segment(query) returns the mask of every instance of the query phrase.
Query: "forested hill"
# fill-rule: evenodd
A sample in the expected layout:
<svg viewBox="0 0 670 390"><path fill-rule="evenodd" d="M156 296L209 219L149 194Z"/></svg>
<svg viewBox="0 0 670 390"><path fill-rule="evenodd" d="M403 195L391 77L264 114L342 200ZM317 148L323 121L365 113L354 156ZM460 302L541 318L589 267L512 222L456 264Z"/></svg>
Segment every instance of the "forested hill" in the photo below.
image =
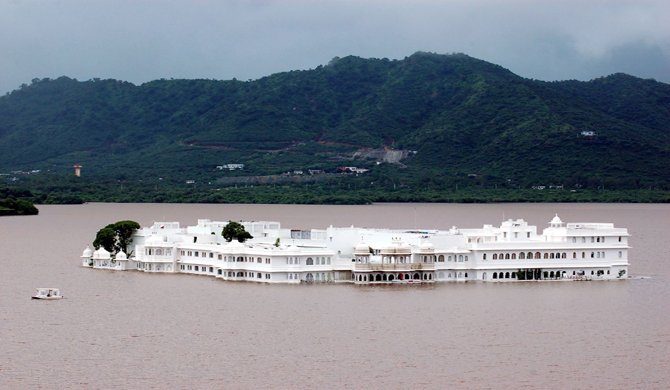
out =
<svg viewBox="0 0 670 390"><path fill-rule="evenodd" d="M544 82L522 78L501 67L462 54L444 55L417 53L402 60L339 58L311 70L280 73L252 81L158 80L136 86L127 82L97 79L81 82L66 77L37 80L0 98L0 173L15 170L39 170L71 174L72 164L79 163L88 177L156 178L212 180L223 174L214 167L229 163L246 164L236 175L272 175L294 170L318 169L328 173L343 165L371 168L370 175L386 175L394 185L437 187L460 180L523 187L552 184L570 187L669 188L670 179L670 85L617 73L590 81ZM350 159L367 148L410 151L400 164L378 164L379 158Z"/></svg>

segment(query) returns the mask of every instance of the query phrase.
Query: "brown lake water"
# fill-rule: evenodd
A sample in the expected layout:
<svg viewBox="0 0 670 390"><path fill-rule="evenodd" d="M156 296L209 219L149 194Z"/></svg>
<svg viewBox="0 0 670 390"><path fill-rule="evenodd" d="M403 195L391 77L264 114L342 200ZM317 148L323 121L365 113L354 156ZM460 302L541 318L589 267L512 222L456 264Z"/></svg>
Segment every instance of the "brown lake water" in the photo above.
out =
<svg viewBox="0 0 670 390"><path fill-rule="evenodd" d="M291 388L578 389L668 389L670 383L670 205L606 204L380 204L359 206L129 204L90 204L73 206L40 206L40 216L0 218L0 389L102 388L107 389ZM556 212L565 222L613 222L615 226L628 228L631 237L630 268L631 280L602 282L449 283L430 286L278 285L227 282L203 276L150 274L93 270L80 267L79 255L101 226L123 219L134 219L144 226L160 220L194 224L199 217L217 220L278 220L284 227L323 228L329 225L404 228L480 227L484 223L498 225L503 218L523 218L542 229ZM56 301L30 301L35 287L59 287L67 299Z"/></svg>

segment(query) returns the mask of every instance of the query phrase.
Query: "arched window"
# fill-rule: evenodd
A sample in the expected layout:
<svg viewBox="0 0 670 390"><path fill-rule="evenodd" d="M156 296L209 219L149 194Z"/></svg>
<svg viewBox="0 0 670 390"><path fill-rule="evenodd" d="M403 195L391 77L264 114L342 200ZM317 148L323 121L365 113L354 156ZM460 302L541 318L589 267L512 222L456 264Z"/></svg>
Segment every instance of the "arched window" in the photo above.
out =
<svg viewBox="0 0 670 390"><path fill-rule="evenodd" d="M548 253L544 253L544 259L548 259Z"/></svg>
<svg viewBox="0 0 670 390"><path fill-rule="evenodd" d="M530 252L528 252L527 255L527 259L533 259L533 254Z"/></svg>
<svg viewBox="0 0 670 390"><path fill-rule="evenodd" d="M485 252L483 255L483 260L486 260L487 256Z"/></svg>
<svg viewBox="0 0 670 390"><path fill-rule="evenodd" d="M444 255L439 255L438 260L438 262L444 262Z"/></svg>
<svg viewBox="0 0 670 390"><path fill-rule="evenodd" d="M492 279L497 279L497 274L495 271L492 276Z"/></svg>
<svg viewBox="0 0 670 390"><path fill-rule="evenodd" d="M521 260L525 259L525 254L526 253L522 252L519 254L519 259L523 259Z"/></svg>
<svg viewBox="0 0 670 390"><path fill-rule="evenodd" d="M314 262L312 258L310 257L308 257L306 261L306 265L313 265Z"/></svg>
<svg viewBox="0 0 670 390"><path fill-rule="evenodd" d="M459 255L458 257L458 261L461 262L463 261L463 255Z"/></svg>
<svg viewBox="0 0 670 390"><path fill-rule="evenodd" d="M535 255L535 259L541 259L541 255L540 252L536 252Z"/></svg>
<svg viewBox="0 0 670 390"><path fill-rule="evenodd" d="M506 254L505 255L505 259L510 259L510 254L508 253Z"/></svg>
<svg viewBox="0 0 670 390"><path fill-rule="evenodd" d="M512 253L511 255L511 259L514 259L512 260L516 259L516 253Z"/></svg>
<svg viewBox="0 0 670 390"><path fill-rule="evenodd" d="M555 257L554 253L551 253L550 255L550 259L554 259Z"/></svg>
<svg viewBox="0 0 670 390"><path fill-rule="evenodd" d="M564 259L566 258L566 253L565 252L561 254L561 258Z"/></svg>
<svg viewBox="0 0 670 390"><path fill-rule="evenodd" d="M508 272L505 273L505 277L506 279L510 278L510 273Z"/></svg>
<svg viewBox="0 0 670 390"><path fill-rule="evenodd" d="M497 254L494 253L492 257L494 259L492 260L497 260Z"/></svg>

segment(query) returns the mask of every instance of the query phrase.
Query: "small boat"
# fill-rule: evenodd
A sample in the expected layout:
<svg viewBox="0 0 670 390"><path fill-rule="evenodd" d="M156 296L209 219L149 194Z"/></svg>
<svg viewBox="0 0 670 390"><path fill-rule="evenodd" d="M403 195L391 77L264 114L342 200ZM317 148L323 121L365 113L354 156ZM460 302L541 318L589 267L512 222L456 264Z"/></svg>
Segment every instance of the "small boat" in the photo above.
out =
<svg viewBox="0 0 670 390"><path fill-rule="evenodd" d="M36 294L31 297L32 299L53 300L62 299L63 297L60 292L59 288L36 288Z"/></svg>

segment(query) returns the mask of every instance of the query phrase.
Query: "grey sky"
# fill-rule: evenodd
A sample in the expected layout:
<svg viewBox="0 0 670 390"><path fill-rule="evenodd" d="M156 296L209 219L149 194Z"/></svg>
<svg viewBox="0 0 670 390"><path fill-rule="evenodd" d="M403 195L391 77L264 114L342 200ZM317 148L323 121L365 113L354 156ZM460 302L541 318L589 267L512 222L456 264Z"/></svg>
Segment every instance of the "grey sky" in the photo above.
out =
<svg viewBox="0 0 670 390"><path fill-rule="evenodd" d="M524 77L550 80L575 78L585 80L619 71L670 83L670 0L569 0L565 1L499 0L320 0L219 0L0 0L0 93L5 93L34 78L67 76L85 80L96 77L126 80L137 84L159 78L253 79L281 71L312 68L328 62L332 57L352 54L364 57L402 58L420 50L442 53L460 52L501 65Z"/></svg>

